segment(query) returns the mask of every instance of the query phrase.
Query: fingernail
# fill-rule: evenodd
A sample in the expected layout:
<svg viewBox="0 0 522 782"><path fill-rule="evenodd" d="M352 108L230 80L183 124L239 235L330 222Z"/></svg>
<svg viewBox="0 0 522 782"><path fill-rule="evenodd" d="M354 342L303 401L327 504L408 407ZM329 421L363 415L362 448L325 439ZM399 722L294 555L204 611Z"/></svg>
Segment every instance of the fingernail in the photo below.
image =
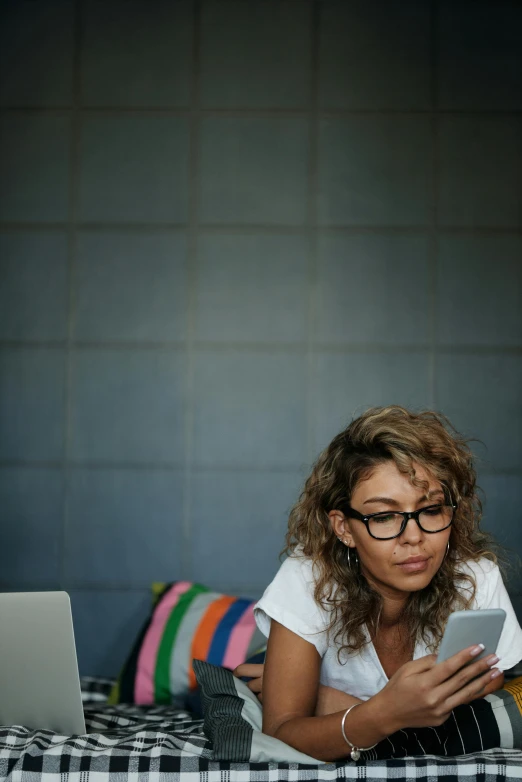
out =
<svg viewBox="0 0 522 782"><path fill-rule="evenodd" d="M470 656L475 656L481 653L485 648L484 644L479 644L475 646L470 650Z"/></svg>
<svg viewBox="0 0 522 782"><path fill-rule="evenodd" d="M493 679L501 675L502 671L498 669L494 669L491 673L490 678Z"/></svg>
<svg viewBox="0 0 522 782"><path fill-rule="evenodd" d="M500 661L500 658L497 656L492 657L494 658L488 659L488 664L490 667L494 665Z"/></svg>

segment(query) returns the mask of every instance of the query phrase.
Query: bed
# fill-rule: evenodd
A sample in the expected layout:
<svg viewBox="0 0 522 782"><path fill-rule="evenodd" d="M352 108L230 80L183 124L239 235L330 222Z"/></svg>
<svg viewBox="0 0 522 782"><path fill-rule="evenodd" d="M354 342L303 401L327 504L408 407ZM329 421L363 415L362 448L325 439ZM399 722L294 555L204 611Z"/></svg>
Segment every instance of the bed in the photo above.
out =
<svg viewBox="0 0 522 782"><path fill-rule="evenodd" d="M340 762L320 765L301 763L240 763L215 760L213 746L203 733L203 720L189 712L165 705L141 706L126 704L109 705L106 700L113 683L107 679L85 678L81 680L88 735L82 736L60 736L48 731L34 731L18 726L0 727L0 779L12 782L111 782L158 782L165 780L184 782L276 782L280 780L314 780L361 779L378 780L445 779L452 782L457 779L491 782L507 779L522 779L522 751L511 749L493 750L452 758L430 756L381 761Z"/></svg>

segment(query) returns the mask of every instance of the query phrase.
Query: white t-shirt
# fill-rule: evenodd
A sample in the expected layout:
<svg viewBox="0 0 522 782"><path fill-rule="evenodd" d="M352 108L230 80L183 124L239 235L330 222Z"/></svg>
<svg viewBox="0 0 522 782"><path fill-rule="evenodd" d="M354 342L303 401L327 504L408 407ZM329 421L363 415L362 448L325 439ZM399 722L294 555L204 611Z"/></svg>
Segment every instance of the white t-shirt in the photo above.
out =
<svg viewBox="0 0 522 782"><path fill-rule="evenodd" d="M317 604L313 596L314 582L312 563L309 558L290 556L284 561L275 577L254 609L255 618L260 631L268 638L272 618L315 646L322 659L320 677L320 683L348 693L363 700L368 699L381 690L388 681L373 645L370 641L359 651L351 654L343 653L341 665L337 658L338 645L328 644L326 629L330 621L330 613ZM475 577L477 588L472 609L503 608L506 612L506 619L497 652L501 659L497 667L504 671L517 664L522 658L522 632L497 566L489 560L482 558L479 563L471 562L461 568L472 572ZM430 653L423 642L417 642L413 660Z"/></svg>

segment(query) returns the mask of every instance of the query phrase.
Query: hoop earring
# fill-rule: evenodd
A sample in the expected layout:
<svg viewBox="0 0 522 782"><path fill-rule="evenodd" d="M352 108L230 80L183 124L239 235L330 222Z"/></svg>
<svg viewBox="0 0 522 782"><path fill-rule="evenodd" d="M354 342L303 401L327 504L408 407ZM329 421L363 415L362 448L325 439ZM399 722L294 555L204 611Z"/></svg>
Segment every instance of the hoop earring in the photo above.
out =
<svg viewBox="0 0 522 782"><path fill-rule="evenodd" d="M349 568L351 568L351 549L352 548L348 547L347 554L347 559ZM359 559L356 551L354 548L354 554L355 566L359 566Z"/></svg>
<svg viewBox="0 0 522 782"><path fill-rule="evenodd" d="M443 562L447 557L450 549L449 542L448 540L446 551L445 554Z"/></svg>

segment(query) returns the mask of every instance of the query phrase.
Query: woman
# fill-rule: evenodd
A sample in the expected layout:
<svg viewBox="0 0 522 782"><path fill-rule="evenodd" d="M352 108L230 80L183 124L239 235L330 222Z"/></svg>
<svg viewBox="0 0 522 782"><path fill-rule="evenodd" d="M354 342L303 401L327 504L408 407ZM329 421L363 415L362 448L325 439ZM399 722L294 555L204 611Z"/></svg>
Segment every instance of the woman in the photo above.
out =
<svg viewBox="0 0 522 782"><path fill-rule="evenodd" d="M263 696L263 731L314 757L327 761L357 755L403 727L441 726L454 708L503 687L503 672L522 659L522 633L503 583L489 537L479 529L481 507L476 492L476 479L469 447L442 416L432 412L413 413L397 406L370 409L337 436L319 458L290 517L287 538L287 558L255 609L256 621L268 639L265 667L239 666L237 675L257 677L248 685ZM496 655L473 662L482 649L479 645L466 650L437 665L435 653L452 610L502 607L508 614Z"/></svg>

